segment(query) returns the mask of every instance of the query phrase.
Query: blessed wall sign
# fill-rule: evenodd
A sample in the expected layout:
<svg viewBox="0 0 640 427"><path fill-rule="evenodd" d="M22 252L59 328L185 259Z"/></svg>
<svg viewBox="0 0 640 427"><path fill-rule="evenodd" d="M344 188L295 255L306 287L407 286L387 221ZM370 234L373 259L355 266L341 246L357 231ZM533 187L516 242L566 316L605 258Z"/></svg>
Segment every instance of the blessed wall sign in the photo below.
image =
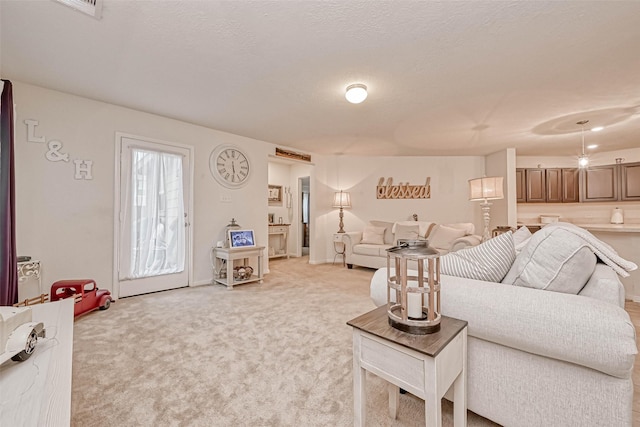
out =
<svg viewBox="0 0 640 427"><path fill-rule="evenodd" d="M377 199L425 199L430 198L430 177L427 177L425 185L412 185L408 183L400 183L396 185L393 185L393 178L388 178L386 182L384 177L381 177L376 188L377 194Z"/></svg>

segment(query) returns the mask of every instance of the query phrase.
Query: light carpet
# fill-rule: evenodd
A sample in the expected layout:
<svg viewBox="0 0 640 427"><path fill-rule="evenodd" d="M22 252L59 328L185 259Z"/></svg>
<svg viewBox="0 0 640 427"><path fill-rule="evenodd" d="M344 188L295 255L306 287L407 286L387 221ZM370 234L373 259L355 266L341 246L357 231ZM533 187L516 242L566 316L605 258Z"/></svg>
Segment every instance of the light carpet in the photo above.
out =
<svg viewBox="0 0 640 427"><path fill-rule="evenodd" d="M121 299L106 311L97 311L76 320L74 330L72 401L72 426L353 426L352 332L346 321L375 308L369 297L369 284L374 270L356 268L349 270L337 264L309 265L307 257L270 261L271 272L262 284L239 285L229 290L219 284L180 289ZM372 375L367 375L367 426L424 426L424 402L412 395L401 395L398 420L389 419L386 382ZM444 426L452 426L452 404L443 400ZM469 411L469 426L495 425Z"/></svg>

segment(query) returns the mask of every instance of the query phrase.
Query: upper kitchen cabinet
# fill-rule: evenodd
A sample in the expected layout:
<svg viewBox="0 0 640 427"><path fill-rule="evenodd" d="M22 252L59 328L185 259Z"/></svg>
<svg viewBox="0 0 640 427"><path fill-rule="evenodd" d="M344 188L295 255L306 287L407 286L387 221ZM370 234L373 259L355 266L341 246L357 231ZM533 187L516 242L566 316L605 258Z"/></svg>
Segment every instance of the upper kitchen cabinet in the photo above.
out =
<svg viewBox="0 0 640 427"><path fill-rule="evenodd" d="M518 168L516 171L516 202L526 202L526 184L525 169Z"/></svg>
<svg viewBox="0 0 640 427"><path fill-rule="evenodd" d="M530 168L526 169L516 169L517 202L543 203L579 202L579 179L578 170L574 168Z"/></svg>
<svg viewBox="0 0 640 427"><path fill-rule="evenodd" d="M546 176L545 169L539 168L530 168L525 170L526 188L526 192L525 196L527 202L546 202Z"/></svg>
<svg viewBox="0 0 640 427"><path fill-rule="evenodd" d="M562 202L562 169L558 168L553 169L546 169L546 202L551 203L555 203Z"/></svg>
<svg viewBox="0 0 640 427"><path fill-rule="evenodd" d="M640 162L636 163L622 164L620 166L620 200L625 201L640 201Z"/></svg>
<svg viewBox="0 0 640 427"><path fill-rule="evenodd" d="M579 172L577 168L561 168L562 182L562 202L568 203L573 202L579 202Z"/></svg>
<svg viewBox="0 0 640 427"><path fill-rule="evenodd" d="M605 166L595 166L581 171L581 202L587 202L618 201L618 165L607 165Z"/></svg>

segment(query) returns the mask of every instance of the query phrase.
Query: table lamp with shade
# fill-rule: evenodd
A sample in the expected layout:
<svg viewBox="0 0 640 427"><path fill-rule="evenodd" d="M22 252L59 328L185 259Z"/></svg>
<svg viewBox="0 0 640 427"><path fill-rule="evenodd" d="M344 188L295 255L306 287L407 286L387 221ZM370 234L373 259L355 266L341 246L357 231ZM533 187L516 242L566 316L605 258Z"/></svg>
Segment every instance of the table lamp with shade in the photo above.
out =
<svg viewBox="0 0 640 427"><path fill-rule="evenodd" d="M339 192L335 192L334 196L333 207L340 209L339 214L339 229L336 233L345 233L343 219L344 214L342 209L351 208L350 194L341 190Z"/></svg>
<svg viewBox="0 0 640 427"><path fill-rule="evenodd" d="M490 239L489 227L490 221L490 208L492 204L489 200L504 199L503 186L503 177L483 177L469 180L469 201L482 201L481 206L484 222L484 228L482 238L483 242Z"/></svg>

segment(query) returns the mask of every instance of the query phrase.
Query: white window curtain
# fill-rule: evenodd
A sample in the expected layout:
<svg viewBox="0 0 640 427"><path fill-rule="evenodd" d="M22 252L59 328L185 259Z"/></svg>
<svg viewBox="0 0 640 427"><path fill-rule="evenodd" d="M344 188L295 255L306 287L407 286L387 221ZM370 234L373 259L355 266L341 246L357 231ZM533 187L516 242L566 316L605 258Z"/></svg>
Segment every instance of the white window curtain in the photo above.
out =
<svg viewBox="0 0 640 427"><path fill-rule="evenodd" d="M140 278L180 272L184 270L185 256L185 240L182 156L175 154L157 152L140 149L132 149L131 200L131 251L130 278Z"/></svg>

